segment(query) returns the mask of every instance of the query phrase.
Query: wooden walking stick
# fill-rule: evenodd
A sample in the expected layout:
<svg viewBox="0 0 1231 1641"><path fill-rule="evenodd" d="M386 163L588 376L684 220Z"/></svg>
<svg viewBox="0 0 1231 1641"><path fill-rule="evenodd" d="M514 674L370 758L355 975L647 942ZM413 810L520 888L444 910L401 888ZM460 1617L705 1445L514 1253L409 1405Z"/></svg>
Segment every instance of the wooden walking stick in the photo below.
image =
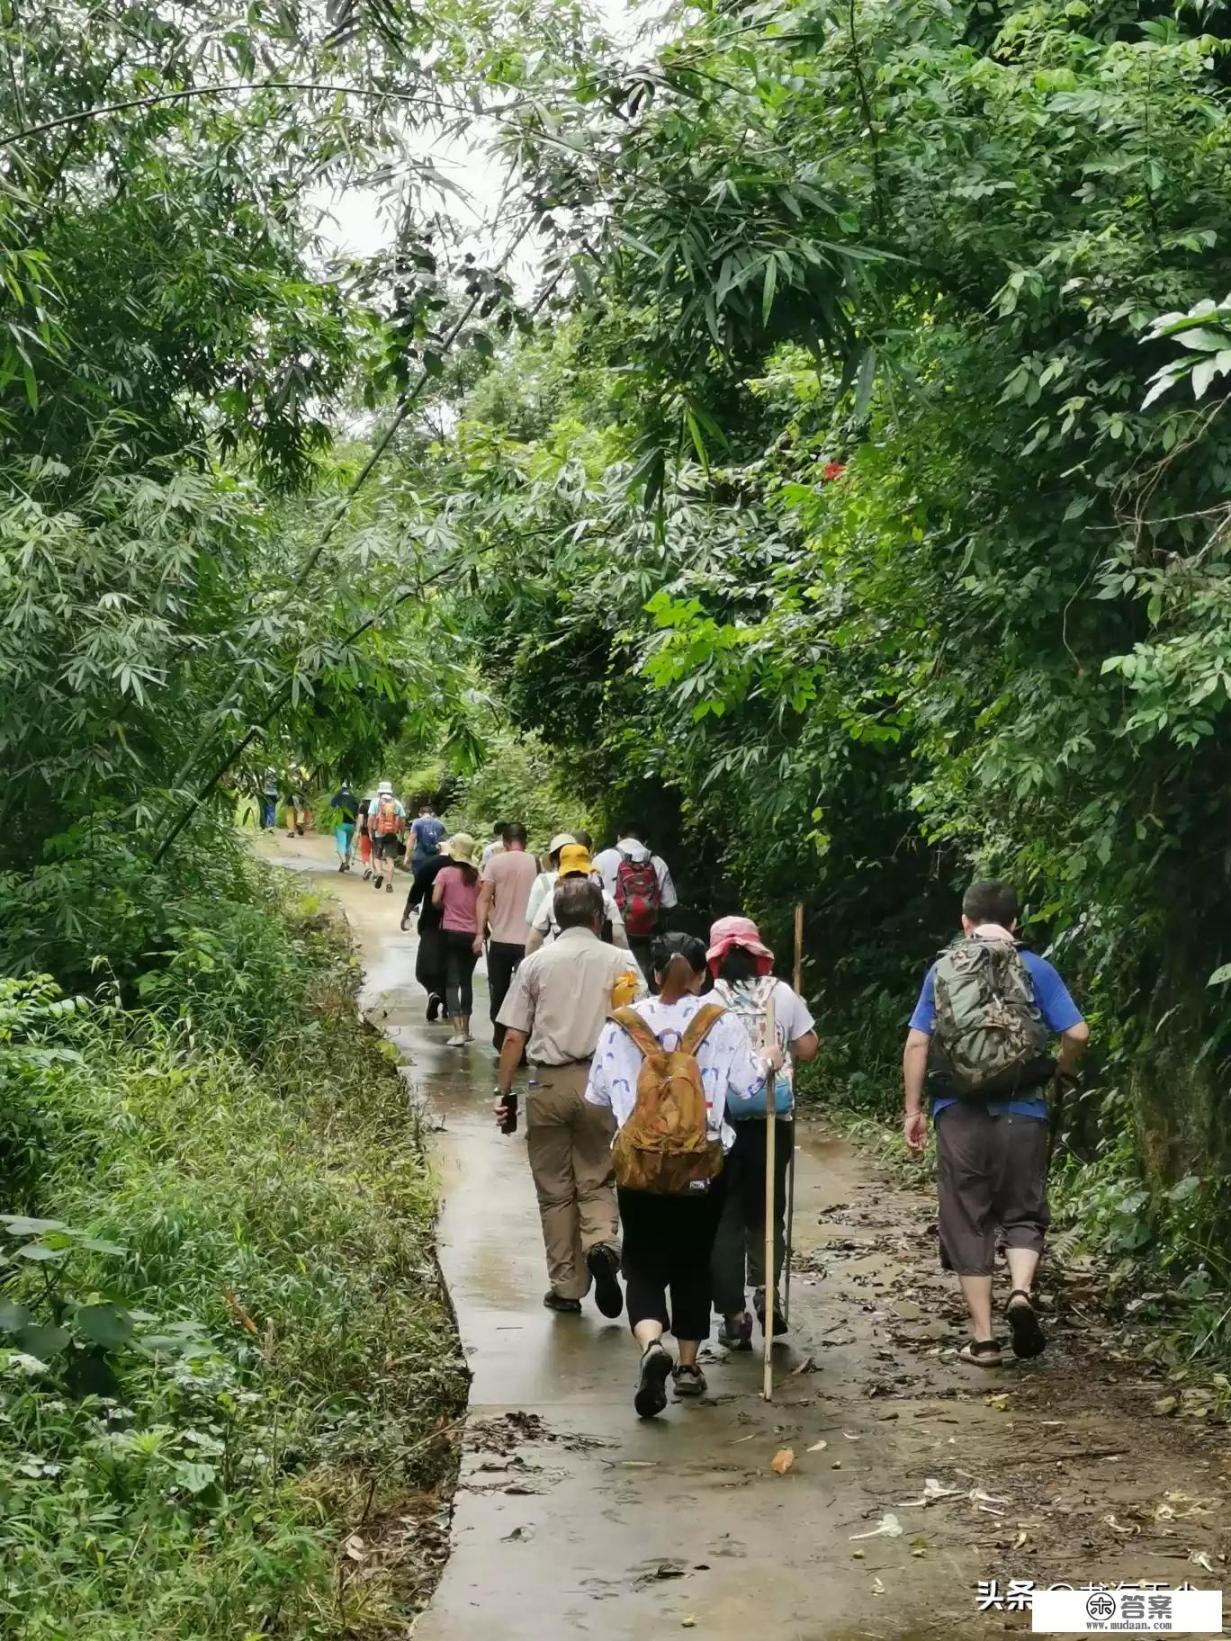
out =
<svg viewBox="0 0 1231 1641"><path fill-rule="evenodd" d="M792 1137L786 1196L783 1316L788 1325L790 1320L790 1297L793 1243L793 1219L795 1195L796 1153L793 1101L792 1102ZM796 905L794 917L794 953L793 986L797 996L802 996L802 974L804 907L802 903Z"/></svg>
<svg viewBox="0 0 1231 1641"><path fill-rule="evenodd" d="M774 1321L774 1301L776 1289L775 1268L775 1157L776 1122L775 1111L776 1095L774 1070L769 1068L766 1077L766 1162L765 1185L765 1308L763 1316L763 1398L772 1401L773 1387L772 1353ZM776 1046L776 1028L774 995L771 989L767 1005L766 1022L766 1045L771 1054Z"/></svg>

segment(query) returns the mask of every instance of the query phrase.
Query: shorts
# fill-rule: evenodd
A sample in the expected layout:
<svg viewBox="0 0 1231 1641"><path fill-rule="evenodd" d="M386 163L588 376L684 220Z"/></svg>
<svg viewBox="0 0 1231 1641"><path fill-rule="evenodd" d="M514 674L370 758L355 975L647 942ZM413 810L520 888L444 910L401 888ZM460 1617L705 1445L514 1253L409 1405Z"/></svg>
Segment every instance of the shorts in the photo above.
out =
<svg viewBox="0 0 1231 1641"><path fill-rule="evenodd" d="M1049 1215L1047 1192L1049 1133L1047 1121L1007 1112L994 1116L983 1104L961 1102L945 1107L935 1120L941 1254L943 1267L960 1275L992 1275L999 1229L1005 1246L1042 1251Z"/></svg>
<svg viewBox="0 0 1231 1641"><path fill-rule="evenodd" d="M377 835L373 840L373 854L378 861L391 860L396 858L401 851L399 839L395 833Z"/></svg>

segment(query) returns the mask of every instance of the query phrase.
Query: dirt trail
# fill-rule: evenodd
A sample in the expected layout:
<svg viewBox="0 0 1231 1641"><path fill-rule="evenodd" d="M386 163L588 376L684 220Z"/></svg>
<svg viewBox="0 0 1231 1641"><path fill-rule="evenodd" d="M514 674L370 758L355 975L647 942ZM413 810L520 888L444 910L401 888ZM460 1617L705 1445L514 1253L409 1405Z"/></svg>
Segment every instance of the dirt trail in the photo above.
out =
<svg viewBox="0 0 1231 1641"><path fill-rule="evenodd" d="M365 966L364 1008L402 1052L412 1093L435 1115L443 1201L439 1250L474 1378L449 1561L433 1601L414 1629L420 1641L516 1641L581 1634L609 1641L665 1636L691 1626L736 1641L773 1629L775 1641L986 1635L1029 1626L1028 1612L977 1611L977 1581L1155 1580L1221 1586L1228 1547L1231 1441L1225 1428L1198 1430L1152 1412L1163 1387L1126 1361L1108 1358L1071 1304L1055 1322L1052 1348L1039 1362L990 1373L953 1362L961 1312L937 1267L933 1206L926 1195L900 1190L843 1142L806 1125L798 1158L796 1320L792 1346L778 1349L778 1392L772 1405L761 1400L759 1358L707 1351L708 1399L641 1424L631 1410L634 1351L624 1326L596 1317L556 1318L540 1306L546 1278L524 1138L502 1139L489 1121L493 1065L481 978L473 1049L448 1051L443 1027L428 1028L413 973L413 937L398 933L405 879L391 898L333 872L323 839L278 841L275 856L337 892L361 944ZM796 1454L788 1475L774 1475L770 1462L783 1446ZM863 1538L889 1511L902 1534ZM929 1477L954 1493L925 1506ZM1210 1555L1214 1577L1188 1562L1192 1551Z"/></svg>

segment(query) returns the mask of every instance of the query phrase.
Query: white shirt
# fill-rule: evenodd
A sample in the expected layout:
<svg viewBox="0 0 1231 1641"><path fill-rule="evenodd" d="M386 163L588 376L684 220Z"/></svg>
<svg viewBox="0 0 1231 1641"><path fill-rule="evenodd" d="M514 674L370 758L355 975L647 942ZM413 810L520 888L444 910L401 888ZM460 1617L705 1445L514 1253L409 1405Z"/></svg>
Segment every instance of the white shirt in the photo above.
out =
<svg viewBox="0 0 1231 1641"><path fill-rule="evenodd" d="M753 1056L745 1029L735 1017L726 1013L714 1025L696 1054L706 1098L709 1135L728 1151L734 1142L734 1133L725 1119L728 1100L737 1104L750 1098L764 1079L764 1064ZM642 1054L620 1025L609 1021L601 1033L595 1051L585 1098L589 1103L611 1109L621 1128L635 1108L637 1082L643 1061ZM689 995L670 1006L653 997L632 1004L665 1049L674 1050L696 1013L714 999Z"/></svg>
<svg viewBox="0 0 1231 1641"><path fill-rule="evenodd" d="M533 916L528 918L532 930L536 930L548 940L554 940L560 935L560 929L554 918L554 886L559 874L551 874L553 881L549 889L539 901L538 909ZM610 923L612 936L611 944L625 950L630 949L622 916L613 898L603 891L604 923ZM531 890L530 906L534 904L534 889Z"/></svg>
<svg viewBox="0 0 1231 1641"><path fill-rule="evenodd" d="M612 847L601 851L593 860L594 869L600 874L605 891L613 897L616 891L618 872L622 857L627 856L636 862L651 861L659 884L661 907L668 910L678 904L678 896L668 867L661 857L652 854L645 846L635 839L621 839Z"/></svg>
<svg viewBox="0 0 1231 1641"><path fill-rule="evenodd" d="M786 981L777 978L772 984L777 1044L784 1056L784 1062L775 1075L777 1081L783 1081L793 1087L794 1065L789 1052L790 1045L815 1030L815 1022L806 1004ZM739 1008L739 993L749 993L763 1006L770 989L763 980L733 986L726 981L716 980L714 988L715 998L729 1007L749 1037L754 1054L763 1055L768 1047L764 1039L765 1016L761 1016L758 1031L750 1031L750 1017Z"/></svg>
<svg viewBox="0 0 1231 1641"><path fill-rule="evenodd" d="M559 874L555 871L540 872L532 887L526 911L527 922L533 926L537 914L543 903L544 898L551 895Z"/></svg>
<svg viewBox="0 0 1231 1641"><path fill-rule="evenodd" d="M505 851L505 846L502 840L495 839L488 842L483 849L481 859L481 868L485 869L493 857Z"/></svg>

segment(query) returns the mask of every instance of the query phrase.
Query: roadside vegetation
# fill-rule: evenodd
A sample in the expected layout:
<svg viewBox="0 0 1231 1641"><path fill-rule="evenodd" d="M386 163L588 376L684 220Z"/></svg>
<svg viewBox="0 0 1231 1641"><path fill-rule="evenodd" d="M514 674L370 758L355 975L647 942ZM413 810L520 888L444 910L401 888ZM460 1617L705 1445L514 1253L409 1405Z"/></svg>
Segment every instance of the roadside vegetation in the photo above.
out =
<svg viewBox="0 0 1231 1641"><path fill-rule="evenodd" d="M313 905L283 897L256 868L242 868L239 891L170 968L157 1002L132 1012L104 993L91 1003L61 995L51 981L6 981L0 991L1 1164L8 1214L0 1228L0 1629L18 1641L75 1635L109 1641L276 1635L299 1639L385 1632L405 1621L432 1584L456 1452L446 1430L464 1406L465 1375L433 1257L433 1189L402 1076L355 1011L356 970L344 938Z"/></svg>

